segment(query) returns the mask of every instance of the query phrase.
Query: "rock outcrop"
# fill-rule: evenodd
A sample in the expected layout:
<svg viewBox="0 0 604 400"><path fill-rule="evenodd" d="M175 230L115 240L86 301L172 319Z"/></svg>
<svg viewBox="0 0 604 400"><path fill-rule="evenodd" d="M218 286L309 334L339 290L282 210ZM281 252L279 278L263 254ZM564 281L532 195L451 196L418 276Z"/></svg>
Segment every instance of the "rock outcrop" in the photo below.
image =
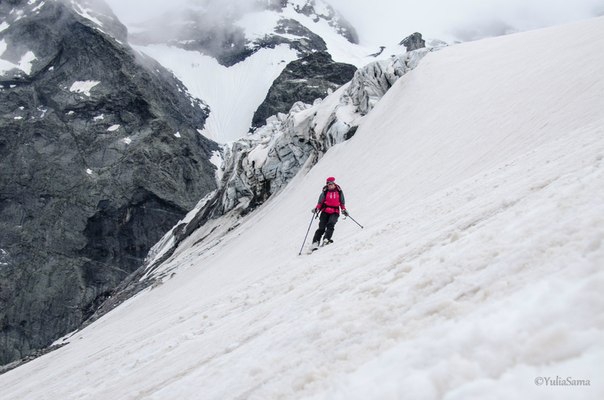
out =
<svg viewBox="0 0 604 400"><path fill-rule="evenodd" d="M406 47L407 51L412 51L427 47L426 46L426 44L422 37L421 33L417 32L416 32L404 39L398 44Z"/></svg>
<svg viewBox="0 0 604 400"><path fill-rule="evenodd" d="M251 125L256 128L265 124L268 117L289 111L294 103L300 101L311 105L317 99L322 99L353 78L356 68L350 64L336 63L327 52L316 52L289 63L279 77L275 80L263 102L255 112Z"/></svg>
<svg viewBox="0 0 604 400"><path fill-rule="evenodd" d="M205 104L189 96L185 87L170 73L155 62L138 54L125 44L126 30L106 9L100 12L89 2L7 0L0 3L0 20L5 22L0 33L0 239L0 364L22 357L79 327L130 273L140 267L149 249L205 195L216 188L215 167L208 161L218 146L196 132L203 127L208 111Z"/></svg>

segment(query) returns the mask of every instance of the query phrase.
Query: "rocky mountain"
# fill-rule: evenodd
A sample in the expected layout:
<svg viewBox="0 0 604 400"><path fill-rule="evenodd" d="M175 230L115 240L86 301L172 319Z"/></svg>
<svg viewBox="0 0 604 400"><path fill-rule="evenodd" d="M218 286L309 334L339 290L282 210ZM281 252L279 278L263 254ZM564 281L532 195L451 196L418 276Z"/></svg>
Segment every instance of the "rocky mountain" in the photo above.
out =
<svg viewBox="0 0 604 400"><path fill-rule="evenodd" d="M282 113L287 113L295 102L300 101L311 105L317 99L322 99L353 78L356 68L349 64L334 62L329 53L322 51L312 53L298 60L290 62L279 76L273 83L265 99L255 112L252 121L252 127L256 128L265 124L268 117Z"/></svg>
<svg viewBox="0 0 604 400"><path fill-rule="evenodd" d="M193 95L206 101L210 107L210 115L203 134L219 142L237 140L264 123L265 119L276 112L287 112L296 100L290 93L304 86L301 100L311 102L351 79L354 68L373 60L363 60L370 53L359 46L354 28L323 0L244 1L235 3L215 0L192 1L183 9L175 9L161 15L161 21L152 20L130 26L129 40L142 52L151 56L170 69L185 83ZM268 93L276 79L278 86Z"/></svg>
<svg viewBox="0 0 604 400"><path fill-rule="evenodd" d="M67 1L3 0L0 4L0 182L0 363L4 364L50 344L56 338L79 327L126 277L140 267L149 249L204 196L216 188L215 166L209 161L218 146L198 133L204 126L208 113L207 105L189 95L186 87L157 62L132 50L126 41L126 28L118 22L107 7L95 1Z"/></svg>
<svg viewBox="0 0 604 400"><path fill-rule="evenodd" d="M242 61L263 48L273 48L281 44L286 44L302 54L326 50L326 44L322 38L297 20L296 16L305 16L316 22L322 21L329 25L334 31L352 43L358 43L358 37L353 27L328 4L322 0L304 0L300 1L276 0L256 0L238 3L228 3L213 0L189 1L187 8L169 11L158 20L147 22L130 35L131 42L138 45L166 44L188 50L197 51L215 58L223 65L230 66ZM251 19L260 15L266 18L267 12L270 25L252 33L247 29L246 24ZM160 30L154 28L161 25Z"/></svg>

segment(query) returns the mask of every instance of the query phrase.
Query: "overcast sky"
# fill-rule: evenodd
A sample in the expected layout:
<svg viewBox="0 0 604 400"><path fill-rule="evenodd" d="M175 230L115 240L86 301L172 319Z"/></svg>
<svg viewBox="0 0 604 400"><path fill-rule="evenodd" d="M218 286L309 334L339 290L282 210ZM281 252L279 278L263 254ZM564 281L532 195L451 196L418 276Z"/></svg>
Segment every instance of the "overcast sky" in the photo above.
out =
<svg viewBox="0 0 604 400"><path fill-rule="evenodd" d="M446 40L468 40L554 25L604 14L604 0L414 0L326 0L331 4L353 24L358 32L363 45L385 44L400 39L416 31L423 33L425 37L438 38ZM143 20L150 15L159 14L168 7L175 7L189 0L114 0L106 0L121 20L128 25L134 22ZM216 0L222 3L229 1L239 4L248 0Z"/></svg>
<svg viewBox="0 0 604 400"><path fill-rule="evenodd" d="M361 37L361 42L376 43L391 37L403 37L417 30L428 37L448 39L469 40L517 31L521 31L559 24L602 14L604 10L604 0L423 0L419 1L403 0L327 0L338 10L356 27Z"/></svg>

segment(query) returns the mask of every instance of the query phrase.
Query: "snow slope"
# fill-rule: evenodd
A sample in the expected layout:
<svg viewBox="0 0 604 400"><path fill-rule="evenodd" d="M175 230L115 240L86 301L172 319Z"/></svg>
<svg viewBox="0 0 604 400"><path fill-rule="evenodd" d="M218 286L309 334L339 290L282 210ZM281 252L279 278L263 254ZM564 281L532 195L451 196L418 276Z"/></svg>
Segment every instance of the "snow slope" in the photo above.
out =
<svg viewBox="0 0 604 400"><path fill-rule="evenodd" d="M210 114L201 133L214 141L227 142L235 140L246 135L251 125L253 114L264 99L272 84L289 62L297 59L296 52L285 45L278 46L274 49L262 49L243 61L231 67L222 66L213 58L194 51L189 51L176 47L161 45L150 45L148 46L134 46L140 51L156 59L165 67L171 70L185 85L191 94L207 103L210 108Z"/></svg>
<svg viewBox="0 0 604 400"><path fill-rule="evenodd" d="M169 262L178 268L174 277L136 297L69 339L69 345L0 376L2 398L13 399L460 399L601 399L604 395L601 369L604 359L604 153L604 18L579 23L463 44L427 55L418 68L401 78L363 122L353 139L332 148L308 174L302 175L211 248L197 233L181 246ZM345 191L349 209L365 230L344 219L336 226L335 243L309 256L297 256L320 187L328 175L335 175Z"/></svg>

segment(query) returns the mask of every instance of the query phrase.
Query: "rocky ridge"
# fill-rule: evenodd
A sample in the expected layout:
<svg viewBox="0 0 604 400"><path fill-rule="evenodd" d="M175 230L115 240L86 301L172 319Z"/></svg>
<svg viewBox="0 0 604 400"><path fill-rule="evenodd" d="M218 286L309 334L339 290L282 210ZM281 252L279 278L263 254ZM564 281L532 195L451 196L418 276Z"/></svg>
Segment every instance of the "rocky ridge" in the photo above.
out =
<svg viewBox="0 0 604 400"><path fill-rule="evenodd" d="M268 117L282 113L287 113L295 102L300 101L311 105L317 99L321 99L327 96L352 79L357 68L349 64L334 62L328 52L322 51L313 53L289 63L280 75L273 83L265 99L254 114L251 127L256 128L265 124Z"/></svg>

